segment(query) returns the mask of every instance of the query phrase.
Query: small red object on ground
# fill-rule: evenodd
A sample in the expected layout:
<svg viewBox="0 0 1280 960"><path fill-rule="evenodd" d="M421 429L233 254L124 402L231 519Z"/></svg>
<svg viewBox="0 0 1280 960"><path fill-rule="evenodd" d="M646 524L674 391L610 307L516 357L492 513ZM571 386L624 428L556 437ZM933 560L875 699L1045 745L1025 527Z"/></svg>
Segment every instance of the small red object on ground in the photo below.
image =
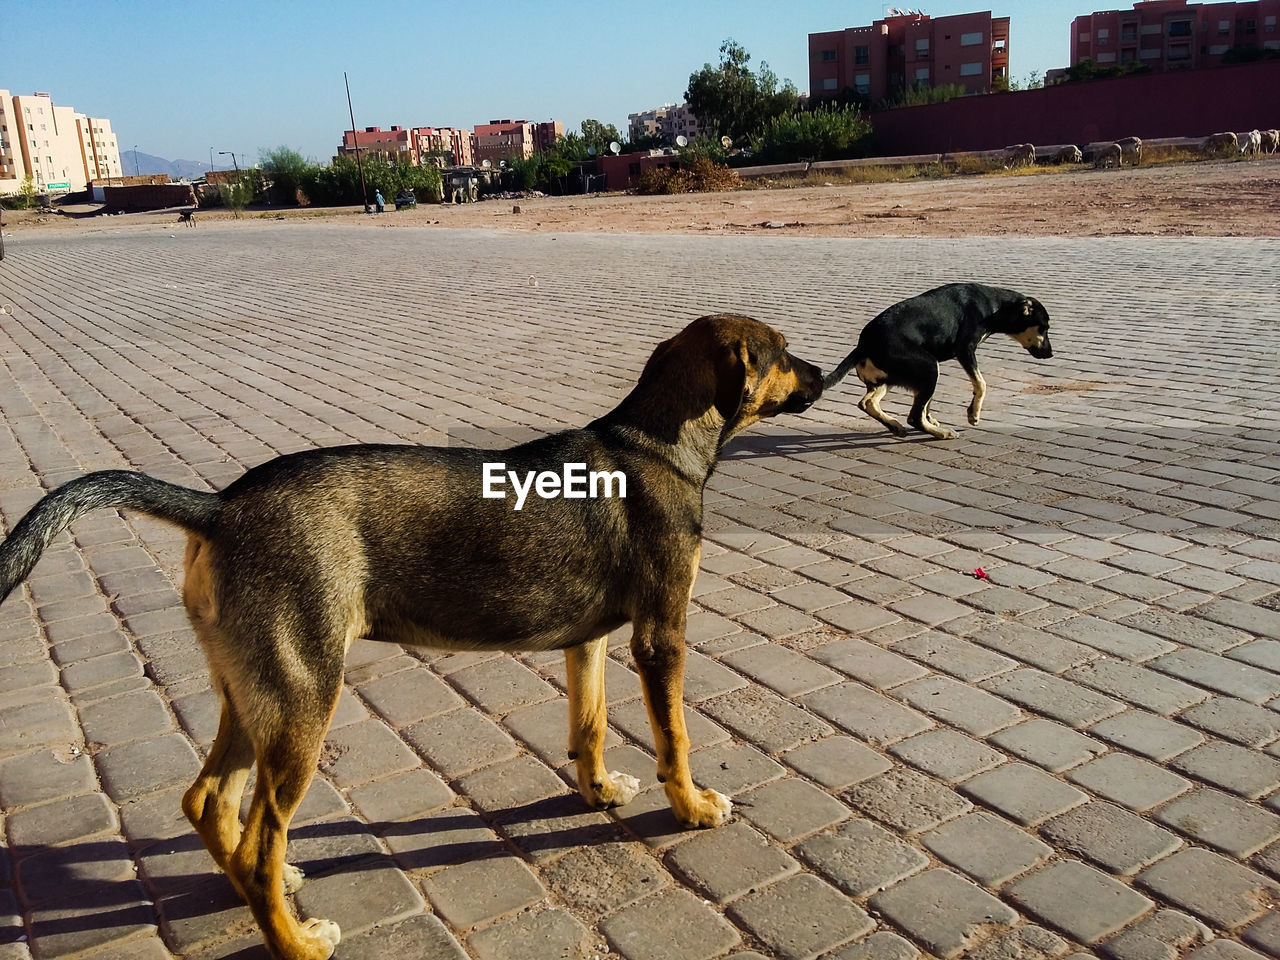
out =
<svg viewBox="0 0 1280 960"><path fill-rule="evenodd" d="M980 567L976 567L973 572L973 575L975 578L984 580L989 579L987 573Z"/></svg>

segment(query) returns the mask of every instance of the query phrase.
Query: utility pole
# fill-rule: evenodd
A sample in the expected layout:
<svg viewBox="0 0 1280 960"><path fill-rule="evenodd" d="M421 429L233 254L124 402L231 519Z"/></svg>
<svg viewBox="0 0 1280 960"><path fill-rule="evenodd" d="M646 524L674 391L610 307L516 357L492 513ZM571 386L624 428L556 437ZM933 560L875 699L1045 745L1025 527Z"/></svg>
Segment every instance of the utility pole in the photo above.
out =
<svg viewBox="0 0 1280 960"><path fill-rule="evenodd" d="M358 136L355 124L347 74L344 70L344 82L346 89L353 136L353 144L355 148L357 164L361 183L361 194L365 214L371 213L368 201L367 189L363 172L358 145Z"/></svg>

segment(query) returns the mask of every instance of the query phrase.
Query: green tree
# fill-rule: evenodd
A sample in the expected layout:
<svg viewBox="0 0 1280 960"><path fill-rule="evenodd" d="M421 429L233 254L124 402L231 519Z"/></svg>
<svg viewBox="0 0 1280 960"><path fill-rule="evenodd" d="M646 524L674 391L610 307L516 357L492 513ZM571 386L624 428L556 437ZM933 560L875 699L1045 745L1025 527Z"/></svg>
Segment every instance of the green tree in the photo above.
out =
<svg viewBox="0 0 1280 960"><path fill-rule="evenodd" d="M813 110L799 111L767 121L761 133L751 139L752 152L760 163L780 163L844 159L852 155L857 143L871 132L871 125L854 106L818 105Z"/></svg>
<svg viewBox="0 0 1280 960"><path fill-rule="evenodd" d="M595 148L596 155L607 155L609 151L609 144L614 141L621 143L623 139L616 126L610 124L606 124L594 119L586 119L581 122L581 138L587 148Z"/></svg>
<svg viewBox="0 0 1280 960"><path fill-rule="evenodd" d="M266 179L270 184L271 199L276 203L288 205L300 202L299 192L310 198L304 187L313 177L312 169L319 165L308 160L298 151L283 145L270 151L260 151L260 166Z"/></svg>
<svg viewBox="0 0 1280 960"><path fill-rule="evenodd" d="M18 195L21 199L21 204L23 209L29 209L34 205L38 192L32 175L28 174L23 180L19 190Z"/></svg>
<svg viewBox="0 0 1280 960"><path fill-rule="evenodd" d="M697 117L702 130L717 137L727 135L735 141L743 140L757 132L770 120L794 111L798 104L798 92L790 80L780 83L775 73L763 61L758 75L749 68L750 55L740 44L729 38L720 46L720 65L704 64L702 69L690 75L685 97L691 111Z"/></svg>

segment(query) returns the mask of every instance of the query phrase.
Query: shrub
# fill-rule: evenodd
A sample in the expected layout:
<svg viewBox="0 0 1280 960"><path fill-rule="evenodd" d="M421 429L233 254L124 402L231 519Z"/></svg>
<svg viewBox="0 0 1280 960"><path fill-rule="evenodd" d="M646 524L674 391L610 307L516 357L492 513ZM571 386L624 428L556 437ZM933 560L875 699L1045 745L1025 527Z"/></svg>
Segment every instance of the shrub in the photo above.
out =
<svg viewBox="0 0 1280 960"><path fill-rule="evenodd" d="M760 163L781 163L843 159L851 155L856 144L870 133L871 126L854 106L820 105L814 109L790 114L772 119L765 124L760 134L752 139L753 161Z"/></svg>
<svg viewBox="0 0 1280 960"><path fill-rule="evenodd" d="M707 157L696 157L684 168L665 167L652 169L642 172L636 184L636 192L645 195L664 194L668 195L695 192L710 192L740 188L743 182L734 171L723 165L715 164Z"/></svg>

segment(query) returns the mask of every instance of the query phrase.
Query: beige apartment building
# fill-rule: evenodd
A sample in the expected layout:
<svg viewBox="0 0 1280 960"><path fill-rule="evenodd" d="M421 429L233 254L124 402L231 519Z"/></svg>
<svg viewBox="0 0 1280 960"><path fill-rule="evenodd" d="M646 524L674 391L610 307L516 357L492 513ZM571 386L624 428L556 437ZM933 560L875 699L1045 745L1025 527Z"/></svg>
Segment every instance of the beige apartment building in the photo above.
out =
<svg viewBox="0 0 1280 960"><path fill-rule="evenodd" d="M55 105L47 92L12 96L8 90L0 89L0 196L18 193L28 175L38 191L56 193L82 191L91 180L100 182L123 176L117 139L107 118L93 118L76 112L72 107Z"/></svg>

